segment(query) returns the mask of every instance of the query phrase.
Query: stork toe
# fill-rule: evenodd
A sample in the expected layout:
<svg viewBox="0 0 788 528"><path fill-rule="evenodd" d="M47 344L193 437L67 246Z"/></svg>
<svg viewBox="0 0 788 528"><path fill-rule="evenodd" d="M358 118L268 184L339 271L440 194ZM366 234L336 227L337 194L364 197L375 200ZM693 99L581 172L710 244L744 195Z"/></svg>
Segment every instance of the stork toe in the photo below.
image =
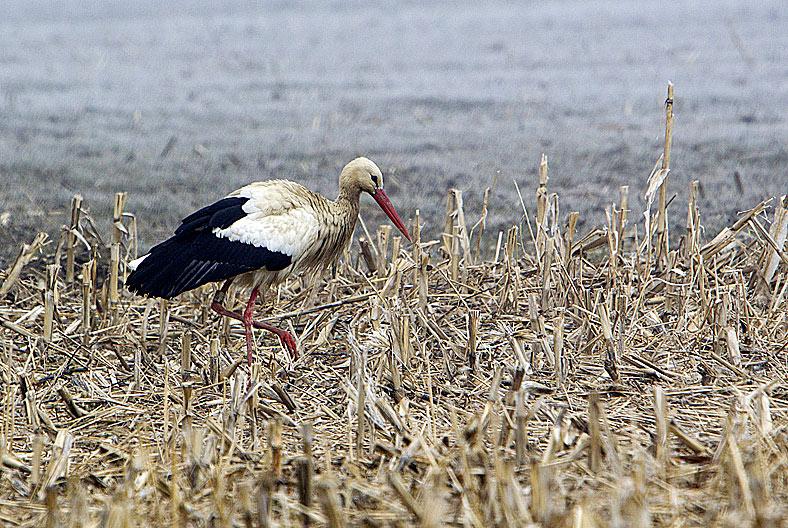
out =
<svg viewBox="0 0 788 528"><path fill-rule="evenodd" d="M293 360L298 359L299 355L298 353L296 340L294 338L290 333L286 331L282 331L279 337L282 344L287 350Z"/></svg>

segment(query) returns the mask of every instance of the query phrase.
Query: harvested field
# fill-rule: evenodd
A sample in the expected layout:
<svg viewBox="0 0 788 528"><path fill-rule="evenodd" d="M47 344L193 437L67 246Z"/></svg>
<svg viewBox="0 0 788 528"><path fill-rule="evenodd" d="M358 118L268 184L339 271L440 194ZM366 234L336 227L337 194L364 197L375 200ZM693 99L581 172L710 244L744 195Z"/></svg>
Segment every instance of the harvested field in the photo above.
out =
<svg viewBox="0 0 788 528"><path fill-rule="evenodd" d="M666 231L670 132L664 154L650 178L646 193L653 203L646 222L629 208L629 190L622 187L603 227L577 234L577 214L560 212L558 196L550 193L547 160L543 158L538 189L520 189L524 215L508 232L485 232L485 212L464 210L461 192L449 192L443 237L435 241L420 240L418 216L410 220L416 243L408 247L385 226L356 238L337 266L317 279L290 281L265 306L271 320L285 321L299 340L302 356L292 363L270 335L257 335L257 361L247 370L240 325L221 321L208 310L211 288L201 288L169 303L133 297L122 289L125 265L137 252L136 225L146 220L124 213L125 195L116 197L113 233L97 233L88 205L75 197L70 224L58 242L38 237L0 277L0 325L3 416L0 422L0 523L9 526L575 526L788 526L788 273L786 196L757 204L714 237L703 232L694 183L685 208L686 230L674 244Z"/></svg>

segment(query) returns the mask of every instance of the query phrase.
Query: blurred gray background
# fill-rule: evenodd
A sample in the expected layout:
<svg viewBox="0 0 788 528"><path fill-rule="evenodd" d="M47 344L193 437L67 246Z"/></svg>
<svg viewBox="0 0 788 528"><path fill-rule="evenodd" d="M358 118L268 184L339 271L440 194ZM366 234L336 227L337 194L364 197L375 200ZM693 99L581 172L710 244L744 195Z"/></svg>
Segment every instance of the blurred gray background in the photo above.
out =
<svg viewBox="0 0 788 528"><path fill-rule="evenodd" d="M251 180L286 177L333 196L339 169L355 155L368 155L383 168L390 196L406 219L419 207L432 235L439 229L447 189L455 185L466 193L466 215L475 222L483 189L493 184L490 229L504 228L520 219L521 211L512 180L517 180L531 208L541 152L550 158L550 190L560 193L562 216L571 210L580 210L583 230L604 221L604 208L617 198L619 185L630 184L633 216L641 214L646 179L661 150L666 81L676 85L676 118L670 192L678 195L670 207L676 226L684 221L688 181L698 178L702 184L702 218L709 229L717 229L762 198L788 192L788 56L788 12L783 2L544 1L540 2L305 2L2 0L0 12L0 256L6 257L41 228L54 233L65 221L71 195L81 192L94 216L108 218L114 191L129 191L128 210L139 215L141 236L146 246L167 235L188 212ZM380 219L369 203L364 214L372 223Z"/></svg>

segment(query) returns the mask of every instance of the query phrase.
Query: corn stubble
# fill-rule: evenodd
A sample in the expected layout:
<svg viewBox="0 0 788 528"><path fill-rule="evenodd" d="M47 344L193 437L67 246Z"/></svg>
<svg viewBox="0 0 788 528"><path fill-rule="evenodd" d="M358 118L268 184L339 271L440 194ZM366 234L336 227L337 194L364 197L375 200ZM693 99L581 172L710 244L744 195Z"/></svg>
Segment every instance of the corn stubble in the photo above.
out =
<svg viewBox="0 0 788 528"><path fill-rule="evenodd" d="M2 380L0 431L0 524L9 526L108 527L155 526L424 526L515 527L786 526L788 487L788 255L788 199L762 202L705 243L695 181L690 185L685 233L667 234L673 87L669 87L664 151L649 182L645 223L634 222L625 186L607 212L607 223L582 236L574 231L579 215L570 212L561 225L557 195L549 193L548 160L542 157L532 200L522 194L523 218L506 233L485 233L489 191L478 221L468 229L461 191L450 190L441 240L424 241L417 211L412 229L416 244L408 248L387 226L363 236L323 278L290 281L267 303L272 320L284 321L298 338L304 356L293 364L268 336L257 335L258 361L249 372L243 365L242 330L235 322L221 323L204 309L212 293L208 286L166 303L131 297L122 288L127 262L137 255L136 217L124 212L125 194L116 195L112 233L103 241L79 196L55 250L38 234L0 278L0 373Z"/></svg>

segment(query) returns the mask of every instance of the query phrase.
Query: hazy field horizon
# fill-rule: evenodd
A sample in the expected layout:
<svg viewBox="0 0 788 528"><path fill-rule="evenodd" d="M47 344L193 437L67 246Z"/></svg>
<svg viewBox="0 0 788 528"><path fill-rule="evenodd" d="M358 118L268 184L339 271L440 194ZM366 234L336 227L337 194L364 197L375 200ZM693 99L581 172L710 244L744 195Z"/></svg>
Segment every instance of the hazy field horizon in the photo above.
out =
<svg viewBox="0 0 788 528"><path fill-rule="evenodd" d="M128 210L139 215L141 240L147 245L168 234L184 214L250 181L278 177L293 179L333 196L339 168L356 155L368 155L383 168L392 199L406 218L418 207L432 236L439 227L448 187L464 190L469 218L476 218L483 188L493 184L490 229L504 228L521 217L513 182L515 178L531 206L539 157L545 151L550 161L550 190L560 193L561 213L580 210L583 230L604 221L604 208L617 198L619 185L631 185L631 209L639 216L646 178L661 150L666 81L676 85L676 119L670 193L678 195L671 206L674 221L682 224L689 180L702 180L702 216L707 228L717 230L762 198L787 192L788 16L778 3L701 2L681 3L551 1L531 6L502 2L486 4L319 2L300 3L212 2L57 2L6 0L0 7L0 214L8 213L0 230L0 260L39 230L58 231L73 193L81 193L97 218L108 218L114 191L129 191Z"/></svg>

